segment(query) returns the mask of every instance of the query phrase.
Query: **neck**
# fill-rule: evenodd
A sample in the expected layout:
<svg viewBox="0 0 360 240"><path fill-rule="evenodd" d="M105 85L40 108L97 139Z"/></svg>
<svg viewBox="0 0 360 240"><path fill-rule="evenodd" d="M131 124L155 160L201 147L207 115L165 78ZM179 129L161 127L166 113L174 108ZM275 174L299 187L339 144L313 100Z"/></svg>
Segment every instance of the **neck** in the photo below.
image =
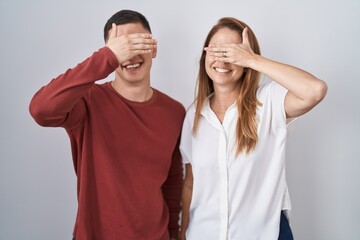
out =
<svg viewBox="0 0 360 240"><path fill-rule="evenodd" d="M221 122L222 122L224 117L227 110L237 99L239 93L239 89L235 87L236 88L214 88L214 94L212 98L210 100L210 106L213 111L217 116L220 121Z"/></svg>
<svg viewBox="0 0 360 240"><path fill-rule="evenodd" d="M232 105L237 99L239 93L239 89L235 87L231 87L233 88L214 88L214 95L212 98L210 103L214 106L215 106L219 109L225 110L226 111L228 107Z"/></svg>
<svg viewBox="0 0 360 240"><path fill-rule="evenodd" d="M153 91L150 85L150 81L145 82L133 83L128 83L124 81L118 80L120 79L115 79L115 80L111 82L112 87L122 96L127 99L131 101L138 102L144 102L148 100L152 97L153 93Z"/></svg>

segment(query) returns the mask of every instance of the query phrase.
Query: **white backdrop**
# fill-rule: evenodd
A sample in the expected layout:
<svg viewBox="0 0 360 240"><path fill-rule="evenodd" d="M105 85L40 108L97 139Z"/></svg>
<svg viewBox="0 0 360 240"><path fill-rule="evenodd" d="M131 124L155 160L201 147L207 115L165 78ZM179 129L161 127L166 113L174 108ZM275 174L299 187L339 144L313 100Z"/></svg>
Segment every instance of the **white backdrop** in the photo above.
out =
<svg viewBox="0 0 360 240"><path fill-rule="evenodd" d="M220 17L231 16L244 20L251 26L258 38L264 56L305 69L327 82L329 89L326 99L311 112L297 120L290 129L287 156L287 174L293 206L292 225L296 239L338 240L347 239L360 240L360 161L359 127L360 117L359 98L360 76L359 71L360 45L360 1L356 0L250 0L246 1L236 0L211 1L207 0L160 1L70 0L55 1L45 0L0 0L0 108L1 112L0 139L0 239L13 240L59 240L70 239L76 212L76 180L72 164L69 141L63 129L38 127L28 113L28 104L33 94L51 79L89 56L94 51L103 46L102 33L104 24L111 15L121 9L132 9L142 12L149 20L155 37L159 42L158 56L154 61L152 73L152 85L178 100L188 107L193 100L195 83L202 44L210 28Z"/></svg>

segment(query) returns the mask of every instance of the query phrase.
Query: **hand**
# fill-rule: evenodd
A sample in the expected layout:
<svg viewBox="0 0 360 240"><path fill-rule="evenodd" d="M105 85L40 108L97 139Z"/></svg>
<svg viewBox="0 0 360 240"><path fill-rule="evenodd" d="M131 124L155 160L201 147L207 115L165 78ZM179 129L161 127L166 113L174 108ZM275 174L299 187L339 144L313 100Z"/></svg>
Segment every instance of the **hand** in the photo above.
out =
<svg viewBox="0 0 360 240"><path fill-rule="evenodd" d="M255 54L251 48L249 41L248 34L248 28L245 28L242 34L242 38L243 40L241 44L228 44L214 45L210 45L203 49L211 56L213 56L216 61L225 62L237 65L243 67L250 67L251 63L254 59Z"/></svg>
<svg viewBox="0 0 360 240"><path fill-rule="evenodd" d="M106 46L110 48L116 56L120 65L130 59L137 55L151 53L157 46L157 40L153 39L151 33L137 33L126 35L121 35L118 33L118 29L117 25L113 23L112 26Z"/></svg>

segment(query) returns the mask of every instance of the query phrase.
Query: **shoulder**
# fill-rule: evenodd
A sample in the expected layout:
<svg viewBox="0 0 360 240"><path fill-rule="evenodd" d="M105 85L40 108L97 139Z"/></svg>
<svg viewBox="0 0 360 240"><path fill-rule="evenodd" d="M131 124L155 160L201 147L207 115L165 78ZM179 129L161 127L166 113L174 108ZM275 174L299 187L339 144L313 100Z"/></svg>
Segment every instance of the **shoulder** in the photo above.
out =
<svg viewBox="0 0 360 240"><path fill-rule="evenodd" d="M105 96L103 95L108 95L111 89L109 88L110 84L110 82L105 82L103 83L97 83L93 84L93 85L89 90L87 96L90 98L98 98L96 97L102 98Z"/></svg>
<svg viewBox="0 0 360 240"><path fill-rule="evenodd" d="M283 99L285 96L287 92L287 90L279 84L272 80L265 77L264 77L260 83L259 87L257 91L257 97L260 102L273 99L276 98Z"/></svg>
<svg viewBox="0 0 360 240"><path fill-rule="evenodd" d="M186 113L183 124L183 130L185 130L187 129L191 131L191 130L193 127L195 117L196 109L196 104L194 103L192 103L188 108L186 111Z"/></svg>
<svg viewBox="0 0 360 240"><path fill-rule="evenodd" d="M262 99L269 93L269 89L271 88L272 81L266 78L262 78L257 91L257 95L258 99Z"/></svg>
<svg viewBox="0 0 360 240"><path fill-rule="evenodd" d="M185 118L191 121L193 121L195 116L196 108L196 102L195 102L191 104L188 108L186 112L186 116Z"/></svg>
<svg viewBox="0 0 360 240"><path fill-rule="evenodd" d="M179 111L183 112L185 115L185 109L183 105L178 101L164 93L156 89L152 89L156 92L159 104L160 104L174 108Z"/></svg>
<svg viewBox="0 0 360 240"><path fill-rule="evenodd" d="M156 100L152 106L158 109L156 112L157 112L157 119L159 119L163 121L164 122L170 122L172 126L177 126L178 128L177 129L181 130L183 123L185 115L185 109L183 105L178 101L164 93L156 89L154 89L154 94L156 94Z"/></svg>
<svg viewBox="0 0 360 240"><path fill-rule="evenodd" d="M257 95L258 100L261 102L261 106L259 107L257 112L261 119L267 119L273 123L269 125L277 126L281 126L281 127L285 126L286 120L284 105L285 98L287 91L284 87L274 81L268 79L264 79L268 81L266 81L261 83L258 90Z"/></svg>

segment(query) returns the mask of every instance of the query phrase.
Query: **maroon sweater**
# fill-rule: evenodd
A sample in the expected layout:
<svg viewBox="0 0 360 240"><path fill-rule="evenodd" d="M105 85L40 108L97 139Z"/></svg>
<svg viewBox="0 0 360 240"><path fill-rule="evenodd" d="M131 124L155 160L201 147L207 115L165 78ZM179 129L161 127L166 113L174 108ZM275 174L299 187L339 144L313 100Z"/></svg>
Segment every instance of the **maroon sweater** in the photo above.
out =
<svg viewBox="0 0 360 240"><path fill-rule="evenodd" d="M155 89L151 99L142 103L129 101L117 93L109 82L95 85L95 81L105 78L119 66L117 59L110 49L103 47L83 62L53 80L37 92L30 103L30 112L39 125L51 127L64 127L70 138L73 158L77 179L78 211L73 234L76 240L167 240L170 236L177 236L182 182L182 166L178 146L185 110L181 104Z"/></svg>

